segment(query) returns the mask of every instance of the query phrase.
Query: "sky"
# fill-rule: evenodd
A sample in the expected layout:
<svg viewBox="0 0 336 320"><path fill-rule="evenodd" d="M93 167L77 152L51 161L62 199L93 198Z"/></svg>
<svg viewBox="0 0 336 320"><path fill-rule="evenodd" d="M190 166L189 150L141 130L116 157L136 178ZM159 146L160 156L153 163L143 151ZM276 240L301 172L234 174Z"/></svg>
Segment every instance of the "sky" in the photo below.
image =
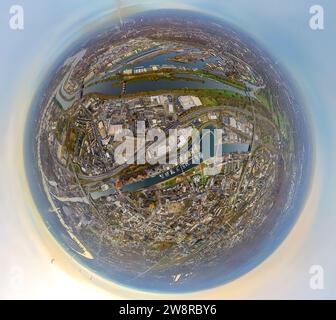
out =
<svg viewBox="0 0 336 320"><path fill-rule="evenodd" d="M98 277L90 281L91 274L69 258L50 235L40 219L30 194L24 170L23 159L24 124L35 93L46 73L64 49L95 26L96 21L116 15L118 3L113 0L88 1L84 0L20 0L2 0L0 4L0 38L2 43L0 53L0 125L2 132L0 139L0 172L2 178L0 182L0 251L1 255L0 276L0 298L102 299L145 298L223 298L227 299L298 298L309 299L336 298L336 259L334 255L336 244L336 211L334 203L336 186L336 171L334 167L336 153L333 147L336 131L334 126L336 93L334 89L336 79L334 59L336 52L334 37L336 33L336 2L326 0L253 0L230 0L215 1L211 0L147 1L120 1L123 13L158 8L178 8L196 10L218 16L251 35L255 39L283 65L297 84L304 98L308 113L311 118L315 149L315 164L312 188L305 207L291 233L277 250L259 266L242 277L226 285L209 290L186 295L154 295L124 288L110 283ZM314 31L309 26L309 8L315 4L323 5L325 17L325 29ZM9 28L10 7L16 4L23 6L25 21L24 30L14 31ZM312 290L309 285L310 277L309 270L312 265L320 265L324 270L324 290Z"/></svg>

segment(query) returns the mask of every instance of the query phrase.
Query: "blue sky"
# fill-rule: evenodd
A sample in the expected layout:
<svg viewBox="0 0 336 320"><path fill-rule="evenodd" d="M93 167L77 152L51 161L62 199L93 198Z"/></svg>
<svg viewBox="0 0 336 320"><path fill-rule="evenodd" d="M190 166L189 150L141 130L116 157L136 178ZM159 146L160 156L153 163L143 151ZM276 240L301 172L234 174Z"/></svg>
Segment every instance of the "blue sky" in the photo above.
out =
<svg viewBox="0 0 336 320"><path fill-rule="evenodd" d="M336 32L336 2L326 0L272 0L232 0L214 1L210 0L148 1L121 1L123 6L135 6L147 9L165 7L194 9L216 15L247 32L268 50L288 71L291 76L297 83L304 97L312 122L317 154L315 179L310 201L311 207L305 209L299 222L284 246L294 247L290 242L303 236L300 227L306 223L305 218L309 219L310 225L304 236L305 240L293 255L288 266L284 265L277 276L280 280L285 275L293 280L293 288L280 281L281 293L290 297L301 296L305 298L336 297L336 275L331 272L336 269L336 260L333 254L336 243L336 236L333 229L336 224L336 218L334 202L336 186L336 171L333 166L336 153L333 147L336 136L336 129L333 124L336 114L335 110L336 92L335 88L336 78L335 70L336 44L334 39ZM36 252L32 248L20 249L17 243L26 241L34 227L22 221L28 216L22 193L26 192L22 185L21 171L16 167L20 160L21 141L19 137L33 96L45 72L65 47L87 30L87 26L99 16L103 16L109 11L113 12L118 4L112 0L89 1L85 0L24 0L18 1L2 0L0 4L0 37L1 41L0 60L0 123L3 134L0 138L0 146L4 152L0 155L2 177L8 177L0 182L0 218L1 238L0 253L12 255L8 267L16 261L26 269L32 270L32 262L27 260L27 252ZM320 292L310 290L305 283L308 269L311 264L320 264L324 266L326 274L326 289ZM25 29L21 31L13 31L8 27L9 9L12 4L22 5L25 13ZM325 31L314 31L309 28L309 7L314 4L323 5L325 12ZM245 296L260 297L267 296L272 290L272 285L259 283L259 287ZM17 222L26 231L14 236L20 238L12 241L14 227ZM80 281L73 284L74 296L80 288L85 291L85 285ZM16 206L10 200L9 190L17 191ZM7 280L0 280L0 294L5 291ZM59 269L56 278L71 281ZM40 249L37 255L43 259L44 251ZM286 255L280 248L275 255ZM29 282L24 292L29 295ZM37 244L39 240L35 238L31 245ZM267 263L265 268L276 269ZM8 212L12 213L11 219L7 219ZM285 270L290 266L293 270ZM226 292L224 287L222 293Z"/></svg>

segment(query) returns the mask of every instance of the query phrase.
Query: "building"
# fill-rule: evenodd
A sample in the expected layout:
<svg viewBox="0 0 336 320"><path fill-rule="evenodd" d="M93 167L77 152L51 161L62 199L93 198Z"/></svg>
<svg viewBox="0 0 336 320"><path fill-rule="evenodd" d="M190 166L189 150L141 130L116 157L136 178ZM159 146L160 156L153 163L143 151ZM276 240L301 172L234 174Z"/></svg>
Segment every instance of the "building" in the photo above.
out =
<svg viewBox="0 0 336 320"><path fill-rule="evenodd" d="M108 135L111 136L113 136L121 132L123 128L122 124L111 124L109 127L108 131Z"/></svg>
<svg viewBox="0 0 336 320"><path fill-rule="evenodd" d="M168 109L169 113L174 113L174 106L171 102L168 106Z"/></svg>
<svg viewBox="0 0 336 320"><path fill-rule="evenodd" d="M154 105L163 105L168 103L168 97L164 95L160 95L158 96L152 96L151 99L151 104Z"/></svg>
<svg viewBox="0 0 336 320"><path fill-rule="evenodd" d="M229 122L231 127L236 128L237 127L237 123L235 119L231 117L230 116Z"/></svg>
<svg viewBox="0 0 336 320"><path fill-rule="evenodd" d="M179 102L184 110L189 110L189 109L197 106L201 106L202 104L201 100L198 97L194 96L180 96L178 99Z"/></svg>
<svg viewBox="0 0 336 320"><path fill-rule="evenodd" d="M98 129L100 134L103 140L104 139L107 137L106 129L104 124L103 121L100 121L98 124Z"/></svg>
<svg viewBox="0 0 336 320"><path fill-rule="evenodd" d="M127 69L123 71L123 74L126 75L132 75L133 71L132 69Z"/></svg>

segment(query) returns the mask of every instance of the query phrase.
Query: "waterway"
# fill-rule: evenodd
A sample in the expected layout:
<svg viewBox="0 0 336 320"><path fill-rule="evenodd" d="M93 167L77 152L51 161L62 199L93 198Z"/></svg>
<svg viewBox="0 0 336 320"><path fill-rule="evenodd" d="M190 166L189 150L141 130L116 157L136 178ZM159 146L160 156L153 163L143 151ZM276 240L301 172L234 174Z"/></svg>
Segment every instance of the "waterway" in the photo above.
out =
<svg viewBox="0 0 336 320"><path fill-rule="evenodd" d="M130 63L128 67L133 68L141 67L148 68L154 65L172 65L176 67L185 67L189 69L195 69L193 68L201 69L205 67L207 63L213 62L213 58L207 59L201 59L188 62L181 62L169 60L177 56L188 53L192 52L190 49L189 51L177 52L168 52L140 61L140 63L137 59L134 63L131 62L139 57L136 57L136 56L127 62Z"/></svg>
<svg viewBox="0 0 336 320"><path fill-rule="evenodd" d="M197 162L190 159L187 163L178 165L172 169L164 172L153 177L148 178L137 182L125 185L122 189L123 192L133 192L145 188L150 187L156 184L166 181L179 175L199 165ZM198 162L202 162L206 160L215 155L215 149L216 145L214 135L215 126L209 125L205 128L206 136L209 138L205 140L203 136L200 136L200 140L195 143L200 143L200 147L202 154L203 158ZM223 156L225 154L236 153L250 152L250 144L222 144L222 148L221 152ZM188 150L192 147L191 143Z"/></svg>
<svg viewBox="0 0 336 320"><path fill-rule="evenodd" d="M153 177L147 178L143 180L125 185L122 189L122 192L132 192L137 191L141 189L150 187L159 183L161 183L177 176L189 170L198 166L200 164L194 163L191 159L187 163L179 165L170 170L164 172L160 174ZM222 149L222 154L248 152L250 148L250 144L223 144Z"/></svg>
<svg viewBox="0 0 336 320"><path fill-rule="evenodd" d="M195 75L185 74L182 73L178 75L184 79L171 79L148 80L132 82L127 83L126 88L126 92L132 94L144 92L148 91L167 90L190 89L217 89L226 90L243 96L247 96L246 91L240 89L230 85L211 79ZM95 93L109 95L120 95L122 91L122 85L119 81L113 80L111 81L101 82L84 89L84 94ZM190 78L190 80L186 80L185 78Z"/></svg>

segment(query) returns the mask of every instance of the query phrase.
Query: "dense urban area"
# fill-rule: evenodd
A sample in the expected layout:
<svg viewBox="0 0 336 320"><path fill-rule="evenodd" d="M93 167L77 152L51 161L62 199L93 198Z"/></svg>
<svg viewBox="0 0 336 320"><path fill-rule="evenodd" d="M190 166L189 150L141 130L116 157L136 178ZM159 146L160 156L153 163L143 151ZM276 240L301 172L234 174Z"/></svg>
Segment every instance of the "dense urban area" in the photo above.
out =
<svg viewBox="0 0 336 320"><path fill-rule="evenodd" d="M269 59L236 32L222 25L170 15L138 16L126 19L111 29L100 32L65 60L54 76L45 95L38 125L37 154L44 189L52 206L49 213L57 216L70 236L77 254L109 266L117 274L129 273L129 281L149 276L157 278L164 276L171 285L196 277L199 270L217 263L223 256L227 257L237 248L248 248L248 240L258 237L258 230L274 218L291 196L290 179L294 177L292 161L294 144L291 121L283 107L291 108L291 95ZM170 145L158 145L153 137L144 141L136 134L140 122L144 124L144 136L154 129L166 136L175 129L192 128L199 131L221 129L222 135L221 153L216 155L221 170L215 175L207 175L205 169L212 165L207 158L197 164L191 162L190 136L180 135L176 138L175 153L186 145L188 151L184 160L173 164L169 160ZM126 139L134 148L133 161L142 151L147 161L130 163L130 156L125 154L125 163L116 162L116 154ZM123 139L119 139L122 132L130 133Z"/></svg>

